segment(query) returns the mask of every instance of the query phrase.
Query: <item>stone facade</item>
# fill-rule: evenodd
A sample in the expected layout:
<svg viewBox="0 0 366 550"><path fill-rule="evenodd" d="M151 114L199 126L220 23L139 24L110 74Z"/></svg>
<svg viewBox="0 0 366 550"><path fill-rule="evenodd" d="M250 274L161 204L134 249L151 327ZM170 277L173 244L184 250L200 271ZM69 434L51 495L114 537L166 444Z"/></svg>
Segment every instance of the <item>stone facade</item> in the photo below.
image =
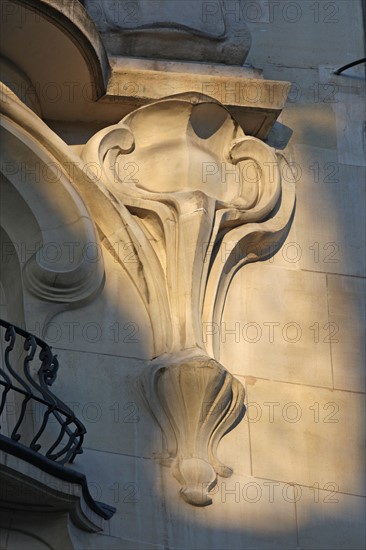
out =
<svg viewBox="0 0 366 550"><path fill-rule="evenodd" d="M30 409L14 456L12 449L17 401L2 409L0 470L4 484L0 544L1 548L176 549L362 549L365 544L364 420L365 390L365 182L364 119L365 69L362 63L335 76L334 70L363 56L362 2L311 2L143 0L134 2L5 0L2 4L2 37L1 317L46 341L58 356L59 368L51 390L86 427L82 451L71 465L53 466L34 457L43 450L21 451L22 442L36 430L36 409ZM56 428L51 423L43 437L50 441ZM8 344L2 339L2 358Z"/></svg>

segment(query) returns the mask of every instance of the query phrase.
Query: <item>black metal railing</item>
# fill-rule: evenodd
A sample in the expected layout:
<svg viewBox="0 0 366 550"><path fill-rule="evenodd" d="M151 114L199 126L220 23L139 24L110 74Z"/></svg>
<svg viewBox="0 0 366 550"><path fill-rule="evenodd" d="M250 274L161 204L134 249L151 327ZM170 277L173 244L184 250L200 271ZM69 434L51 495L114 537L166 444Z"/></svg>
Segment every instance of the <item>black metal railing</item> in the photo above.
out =
<svg viewBox="0 0 366 550"><path fill-rule="evenodd" d="M82 453L82 446L84 435L86 431L84 426L76 417L72 410L52 393L49 388L55 381L58 369L58 363L57 356L53 354L51 349L44 341L20 328L0 319L1 348L0 383L0 420L2 424L7 424L7 433L3 433L5 428L0 425L0 435L23 445L53 461L63 464L73 461L76 455Z"/></svg>

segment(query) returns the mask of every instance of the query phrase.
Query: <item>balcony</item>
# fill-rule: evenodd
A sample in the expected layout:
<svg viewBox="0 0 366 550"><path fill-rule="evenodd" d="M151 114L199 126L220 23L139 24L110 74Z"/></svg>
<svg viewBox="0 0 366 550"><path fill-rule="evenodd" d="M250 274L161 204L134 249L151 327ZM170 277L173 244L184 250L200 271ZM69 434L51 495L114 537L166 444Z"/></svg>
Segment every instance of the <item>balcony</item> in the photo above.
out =
<svg viewBox="0 0 366 550"><path fill-rule="evenodd" d="M0 424L0 435L27 446L30 450L40 453L48 459L63 464L72 463L76 455L82 453L82 445L86 429L67 405L57 398L49 389L55 380L59 366L57 358L47 344L35 336L5 321L0 320L1 330L5 329L5 340L7 344L4 351L4 365L0 370L0 384L2 388L0 407L0 417L8 412L8 419L7 434L3 434L3 426ZM28 427L27 416L31 412L35 435L26 443ZM51 423L55 439L41 444L42 439ZM18 367L21 355L25 355L22 361L22 373ZM10 419L13 424L10 429ZM13 418L9 418L9 412Z"/></svg>
<svg viewBox="0 0 366 550"><path fill-rule="evenodd" d="M78 471L65 466L73 462L76 456L83 452L82 446L86 429L70 408L51 392L50 388L55 381L59 367L57 356L53 354L51 349L44 341L24 330L0 319L0 348L1 352L0 375L0 504L2 518L1 527L7 529L7 517L14 519L14 515L19 514L23 520L25 511L37 514L37 509L41 510L39 519L41 523L44 511L58 513L58 522L60 512L65 512L64 518L70 517L72 523L80 529L95 532L103 529L104 520L110 519L115 512L114 508L94 500L89 492L86 477ZM33 521L37 524L37 516Z"/></svg>

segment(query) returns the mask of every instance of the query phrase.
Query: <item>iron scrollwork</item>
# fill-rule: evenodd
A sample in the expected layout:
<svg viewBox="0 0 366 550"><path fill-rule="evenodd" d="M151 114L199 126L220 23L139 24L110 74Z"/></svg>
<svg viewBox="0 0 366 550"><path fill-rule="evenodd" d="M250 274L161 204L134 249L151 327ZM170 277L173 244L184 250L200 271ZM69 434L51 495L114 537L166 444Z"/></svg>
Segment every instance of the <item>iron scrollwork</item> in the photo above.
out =
<svg viewBox="0 0 366 550"><path fill-rule="evenodd" d="M0 443L3 436L28 447L33 451L40 453L50 460L57 462L62 465L73 462L76 455L82 453L82 444L86 429L70 408L49 390L56 378L59 365L57 356L52 353L52 349L42 340L28 332L6 321L0 319L0 326L4 334L5 346L2 364L0 370L0 384L2 391L0 402ZM32 426L29 425L29 413L31 413ZM22 362L22 371L18 368ZM8 422L7 431L4 424Z"/></svg>

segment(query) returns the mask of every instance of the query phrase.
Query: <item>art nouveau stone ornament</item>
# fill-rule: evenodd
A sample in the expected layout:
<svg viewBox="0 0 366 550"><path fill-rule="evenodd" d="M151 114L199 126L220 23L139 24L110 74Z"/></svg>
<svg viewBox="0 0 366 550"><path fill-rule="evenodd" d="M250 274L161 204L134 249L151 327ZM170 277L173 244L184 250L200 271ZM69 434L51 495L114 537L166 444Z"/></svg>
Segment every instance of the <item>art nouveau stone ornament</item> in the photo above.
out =
<svg viewBox="0 0 366 550"><path fill-rule="evenodd" d="M145 106L128 115L118 124L100 131L84 146L83 157L85 162L97 162L101 175L101 183L118 203L125 232L135 248L137 263L124 265L141 296L149 314L154 337L154 360L137 384L148 406L164 433L166 445L161 461L172 466L172 473L182 485L181 493L186 501L199 506L210 504L209 490L217 482L217 475L228 476L232 470L219 462L216 456L216 448L222 436L239 422L244 413L244 389L219 363L219 338L206 342L203 326L214 323L219 326L230 281L240 266L272 254L281 245L289 226L294 206L294 193L291 183L281 180L280 160L271 148L256 138L246 136L224 107L210 98L191 94L185 94ZM116 247L110 236L106 235L111 247Z"/></svg>
<svg viewBox="0 0 366 550"><path fill-rule="evenodd" d="M159 459L172 467L172 473L182 485L181 493L185 500L196 505L210 504L209 490L217 482L217 475L228 476L232 470L217 459L216 452L220 439L239 422L244 413L244 388L219 362L219 338L216 330L211 341L207 341L203 327L214 324L219 327L230 280L240 266L271 254L279 247L289 227L294 206L294 192L291 183L281 180L281 163L272 149L258 139L247 136L222 105L208 97L189 93L152 103L129 114L120 123L98 132L84 147L81 159L7 88L3 86L1 106L3 116L2 125L6 134L4 171L14 155L30 155L56 169L59 211L81 219L80 236L86 242L98 242L95 225L103 244L127 271L142 299L150 318L153 335L153 360L136 385L165 436L165 450ZM23 267L24 282L31 292L40 298L54 303L51 314L69 307L79 306L93 297L103 283L103 265L76 257L71 265L68 254L62 254L57 263L46 265L36 253ZM52 206L56 203L45 178L39 185L24 189L36 218L43 247L50 240L55 222L61 237L60 247L68 238L68 226L74 227L73 218L67 219L63 229ZM133 243L137 262L125 263L120 256L120 243ZM16 174L3 174L16 187L23 184Z"/></svg>

